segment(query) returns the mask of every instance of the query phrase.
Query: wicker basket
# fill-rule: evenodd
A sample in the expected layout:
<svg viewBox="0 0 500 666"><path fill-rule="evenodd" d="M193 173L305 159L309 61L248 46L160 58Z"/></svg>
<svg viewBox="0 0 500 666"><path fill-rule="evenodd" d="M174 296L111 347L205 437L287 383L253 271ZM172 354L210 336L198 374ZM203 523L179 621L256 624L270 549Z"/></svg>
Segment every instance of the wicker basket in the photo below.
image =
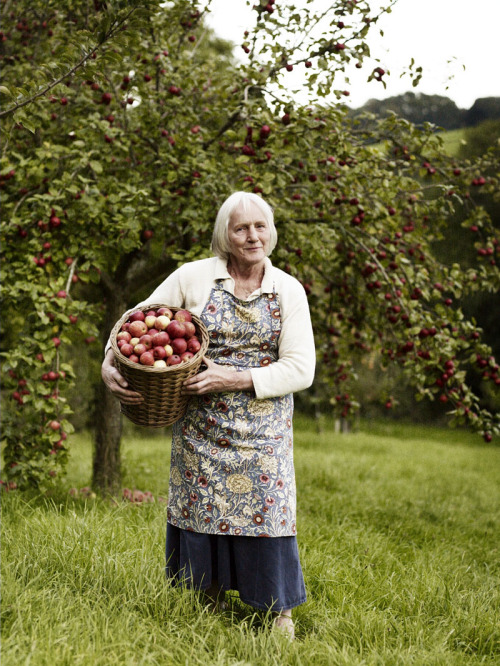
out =
<svg viewBox="0 0 500 666"><path fill-rule="evenodd" d="M181 309L163 304L149 304L149 305L131 310L124 314L112 329L110 339L112 348L115 355L115 365L119 371L126 379L129 385L129 389L137 391L143 396L144 401L137 404L129 404L121 403L121 410L134 424L151 427L163 427L171 424L180 418L185 413L190 396L181 394L182 385L185 380L198 372L204 356L208 348L209 339L207 329L201 320L195 315L191 313L193 322L196 326L201 348L193 358L180 364L161 368L141 365L131 361L120 352L116 341L116 337L122 326L133 312L140 310L144 312L162 307L168 307L174 314Z"/></svg>

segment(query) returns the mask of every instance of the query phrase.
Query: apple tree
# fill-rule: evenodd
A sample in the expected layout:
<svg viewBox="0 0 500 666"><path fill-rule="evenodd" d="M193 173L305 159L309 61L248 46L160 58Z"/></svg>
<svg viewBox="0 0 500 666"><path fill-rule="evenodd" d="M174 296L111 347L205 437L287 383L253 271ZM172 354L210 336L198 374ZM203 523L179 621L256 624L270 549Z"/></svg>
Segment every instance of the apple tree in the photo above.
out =
<svg viewBox="0 0 500 666"><path fill-rule="evenodd" d="M369 357L372 363L400 365L412 380L418 395L443 402L454 421L473 427L489 441L499 430L498 419L470 387L470 374L479 372L494 392L499 386L498 366L476 323L465 318L459 304L465 294L499 289L498 239L488 212L475 201L476 192L498 192L498 156L491 154L461 163L447 156L433 125L419 129L396 116L351 118L342 102L348 95L347 67L351 61L379 85L387 74L371 56L367 40L378 19L366 0L336 0L328 4L269 2L254 5L255 21L241 37L242 60L236 60L227 45L214 37L204 21L210 3L192 0L77 3L71 0L53 3L21 0L2 5L1 58L4 66L0 179L4 202L3 237L4 431L7 484L45 488L63 472L72 425L67 397L80 356L77 348L88 346L98 358L115 321L181 263L207 256L216 209L233 189L244 189L262 194L274 208L280 242L272 261L301 280L309 296L318 350L316 391L311 398L344 418L354 413L364 393L355 376L356 359ZM98 382L95 403L94 488L113 493L120 487L121 406ZM433 248L449 215L457 208L465 210L463 230L475 248L475 264L466 268L437 260ZM299 87L310 96L307 104L298 103L292 88ZM389 407L398 396L386 396Z"/></svg>

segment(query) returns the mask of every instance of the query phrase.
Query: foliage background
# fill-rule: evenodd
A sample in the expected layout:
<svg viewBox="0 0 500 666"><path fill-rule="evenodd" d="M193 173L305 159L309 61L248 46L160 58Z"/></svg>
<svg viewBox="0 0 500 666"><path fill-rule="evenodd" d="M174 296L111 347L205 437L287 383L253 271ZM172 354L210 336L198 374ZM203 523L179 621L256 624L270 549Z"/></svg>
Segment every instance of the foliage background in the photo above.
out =
<svg viewBox="0 0 500 666"><path fill-rule="evenodd" d="M0 180L3 197L2 237L5 257L2 267L4 385L3 390L5 475L10 486L47 488L63 474L73 427L91 423L95 433L93 485L104 492L116 492L121 482L119 403L104 390L96 368L112 325L126 309L142 298L180 263L207 256L214 213L230 191L241 188L262 194L275 208L280 244L273 257L275 264L300 279L308 295L319 352L315 389L301 399L303 409L351 420L361 405L381 401L386 410L397 408L402 380L414 391L445 408L453 422L471 427L489 441L498 430L498 366L481 324L471 318L484 295L498 293L498 146L478 155L448 156L440 135L430 122L417 126L396 114L352 116L344 104L349 92L339 86L347 61L366 68L368 77L382 84L385 74L370 53L368 38L377 21L368 1L336 0L323 16L292 4L256 4L257 24L241 41L246 60L236 64L227 45L214 37L202 22L209 3L181 0L166 5L154 0L127 2L20 2L2 4L1 55L4 67ZM300 107L287 86L289 68L300 68L312 103Z"/></svg>

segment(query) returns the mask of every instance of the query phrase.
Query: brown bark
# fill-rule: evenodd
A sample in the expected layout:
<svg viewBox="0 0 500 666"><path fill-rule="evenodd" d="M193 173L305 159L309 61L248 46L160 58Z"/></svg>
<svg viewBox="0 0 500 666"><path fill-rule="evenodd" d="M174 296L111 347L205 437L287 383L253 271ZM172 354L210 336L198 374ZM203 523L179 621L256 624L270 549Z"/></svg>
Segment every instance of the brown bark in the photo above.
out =
<svg viewBox="0 0 500 666"><path fill-rule="evenodd" d="M122 419L119 401L109 392L102 382L97 388L95 415L95 429L93 459L93 469L92 488L103 495L117 495L121 488L121 459L120 450L122 427Z"/></svg>
<svg viewBox="0 0 500 666"><path fill-rule="evenodd" d="M116 495L121 490L121 458L120 451L122 428L122 420L120 402L111 394L102 381L96 388L96 397L94 415L94 437L92 486L96 492L105 495ZM103 348L107 341L111 330L126 309L126 303L122 293L107 293L105 319L103 330Z"/></svg>

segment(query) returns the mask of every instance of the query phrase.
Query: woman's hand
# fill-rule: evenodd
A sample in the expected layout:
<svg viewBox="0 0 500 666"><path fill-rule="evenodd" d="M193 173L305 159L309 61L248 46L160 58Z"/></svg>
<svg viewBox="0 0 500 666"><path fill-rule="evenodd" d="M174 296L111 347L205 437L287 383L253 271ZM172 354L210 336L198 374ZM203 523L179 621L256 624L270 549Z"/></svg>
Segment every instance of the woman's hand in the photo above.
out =
<svg viewBox="0 0 500 666"><path fill-rule="evenodd" d="M183 383L184 393L190 395L200 395L210 393L216 393L232 391L238 391L253 390L253 381L249 370L238 372L231 367L218 365L207 357L203 357L203 361L207 367L207 369L188 379Z"/></svg>
<svg viewBox="0 0 500 666"><path fill-rule="evenodd" d="M128 384L126 380L119 372L113 364L114 356L113 351L109 350L101 367L101 376L108 389L122 402L128 404L137 404L143 402L143 399L140 393L127 389Z"/></svg>

